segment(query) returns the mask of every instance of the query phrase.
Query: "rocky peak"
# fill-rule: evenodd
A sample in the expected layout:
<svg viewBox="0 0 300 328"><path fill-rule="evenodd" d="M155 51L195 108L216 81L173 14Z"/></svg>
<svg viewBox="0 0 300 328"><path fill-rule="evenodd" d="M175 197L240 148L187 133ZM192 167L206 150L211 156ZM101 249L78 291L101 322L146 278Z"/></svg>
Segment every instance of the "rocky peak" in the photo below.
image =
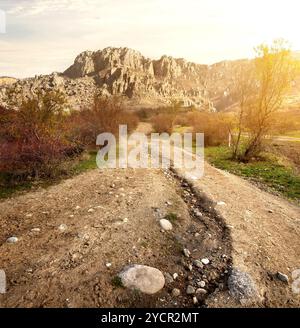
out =
<svg viewBox="0 0 300 328"><path fill-rule="evenodd" d="M152 107L167 105L174 101L180 102L185 106L194 106L202 110L214 110L213 102L218 102L220 97L230 94L230 81L227 77L231 75L232 64L211 66L202 65L164 55L159 59L155 60L147 58L137 51L129 48L120 48L108 47L102 50L83 52L76 57L74 63L63 73L55 73L44 76L38 76L34 78L19 80L11 86L0 87L0 103L8 103L8 99L21 99L35 94L38 89L43 91L58 89L64 93L72 107L77 108L86 106L92 101L95 91L107 96L114 95L123 96L129 105L134 105Z"/></svg>

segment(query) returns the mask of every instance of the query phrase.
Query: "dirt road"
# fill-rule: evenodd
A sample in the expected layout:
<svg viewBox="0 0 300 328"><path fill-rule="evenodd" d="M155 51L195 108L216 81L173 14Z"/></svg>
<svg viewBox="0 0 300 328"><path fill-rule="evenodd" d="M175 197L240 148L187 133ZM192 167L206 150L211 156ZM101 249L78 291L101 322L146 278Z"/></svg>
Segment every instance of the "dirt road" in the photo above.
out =
<svg viewBox="0 0 300 328"><path fill-rule="evenodd" d="M240 178L218 170L206 164L204 179L188 183L180 179L180 173L151 169L93 170L48 188L31 192L0 202L0 268L5 271L7 278L7 293L0 296L0 307L131 307L143 306L164 307L221 306L225 307L244 306L228 294L227 279L233 267L250 274L258 289L261 297L253 302L252 306L280 306L295 307L300 305L300 296L291 291L291 272L300 268L300 223L299 208L275 196L266 193ZM166 275L166 285L162 291L152 296L122 288L114 278L127 264L145 264L159 269ZM207 293L198 297L198 303L194 304L192 296L185 292L189 285L197 286L200 282L204 282ZM175 213L172 232L162 232L158 221L170 213ZM288 284L281 281L274 276L277 271L287 274L290 280ZM208 258L210 263L200 268L194 266L194 260ZM15 235L19 242L10 244L5 240ZM183 248L191 250L191 258L183 256ZM171 292L175 287L181 291L181 295L174 297ZM172 279L173 274L178 274L178 278Z"/></svg>

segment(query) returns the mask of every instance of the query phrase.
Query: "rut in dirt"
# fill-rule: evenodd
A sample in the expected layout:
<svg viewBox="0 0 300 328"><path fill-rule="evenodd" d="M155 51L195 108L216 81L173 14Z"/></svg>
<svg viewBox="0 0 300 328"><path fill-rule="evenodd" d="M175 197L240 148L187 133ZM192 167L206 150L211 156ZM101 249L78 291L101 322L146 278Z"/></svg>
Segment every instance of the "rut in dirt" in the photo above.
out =
<svg viewBox="0 0 300 328"><path fill-rule="evenodd" d="M227 282L232 266L232 239L230 234L230 230L227 226L223 217L219 214L215 208L215 204L203 193L196 189L184 178L179 175L173 167L165 175L177 183L177 192L187 206L191 220L191 223L188 230L180 236L176 236L176 241L181 244L184 248L191 251L191 256L182 258L181 262L187 271L186 280L196 285L201 281L206 283L205 288L207 293L197 297L200 307L207 307L206 300L212 295L217 292L227 290ZM191 270L193 264L198 263L197 259L202 258L203 254L206 254L206 258L209 259L209 266L203 265L196 270ZM204 233L199 234L199 226Z"/></svg>

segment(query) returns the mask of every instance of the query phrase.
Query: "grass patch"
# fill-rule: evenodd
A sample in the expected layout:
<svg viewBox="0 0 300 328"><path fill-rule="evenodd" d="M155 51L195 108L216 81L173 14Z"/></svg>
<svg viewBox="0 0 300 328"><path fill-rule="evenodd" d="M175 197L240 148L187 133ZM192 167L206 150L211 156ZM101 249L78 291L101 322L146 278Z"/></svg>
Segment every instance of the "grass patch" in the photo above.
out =
<svg viewBox="0 0 300 328"><path fill-rule="evenodd" d="M278 158L271 154L265 154L263 158L254 162L246 163L235 162L230 159L231 154L229 148L225 147L209 147L205 149L205 158L216 167L246 178L248 178L254 181L259 182L275 190L285 196L291 199L300 200L300 176L294 173L292 168L285 166L279 162Z"/></svg>
<svg viewBox="0 0 300 328"><path fill-rule="evenodd" d="M118 276L114 276L111 281L112 285L115 287L121 288L124 287L122 281L122 279Z"/></svg>
<svg viewBox="0 0 300 328"><path fill-rule="evenodd" d="M291 131L284 134L284 136L292 137L296 138L300 138L300 131L298 130L296 131Z"/></svg>
<svg viewBox="0 0 300 328"><path fill-rule="evenodd" d="M164 218L172 223L177 223L175 222L179 219L178 218L177 214L173 213L168 213Z"/></svg>
<svg viewBox="0 0 300 328"><path fill-rule="evenodd" d="M96 159L97 153L96 151L92 151L85 155L84 154L84 158L83 158L77 162L71 170L73 175L79 174L89 170L97 168Z"/></svg>
<svg viewBox="0 0 300 328"><path fill-rule="evenodd" d="M0 177L0 199L8 198L9 197L15 193L24 191L29 190L32 188L32 183L28 182L25 182L15 186L6 186L1 182L4 180L5 180L4 174L1 174Z"/></svg>

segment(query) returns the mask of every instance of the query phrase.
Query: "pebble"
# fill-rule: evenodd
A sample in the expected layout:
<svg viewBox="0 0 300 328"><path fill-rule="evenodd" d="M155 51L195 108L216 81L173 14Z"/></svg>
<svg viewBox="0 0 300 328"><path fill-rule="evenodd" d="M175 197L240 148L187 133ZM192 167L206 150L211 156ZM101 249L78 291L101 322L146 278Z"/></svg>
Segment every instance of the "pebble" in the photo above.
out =
<svg viewBox="0 0 300 328"><path fill-rule="evenodd" d="M197 217L201 217L204 215L197 209L196 210L195 208L194 213Z"/></svg>
<svg viewBox="0 0 300 328"><path fill-rule="evenodd" d="M88 211L88 213L93 213L95 210L92 208L91 207Z"/></svg>
<svg viewBox="0 0 300 328"><path fill-rule="evenodd" d="M198 302L198 300L196 296L194 296L193 299L193 304L197 304Z"/></svg>
<svg viewBox="0 0 300 328"><path fill-rule="evenodd" d="M196 260L193 262L195 266L199 268L203 268L203 264L200 260Z"/></svg>
<svg viewBox="0 0 300 328"><path fill-rule="evenodd" d="M206 290L202 288L198 288L196 291L196 294L200 294L204 295L208 293L207 292Z"/></svg>
<svg viewBox="0 0 300 328"><path fill-rule="evenodd" d="M57 228L62 232L66 231L68 227L67 226L66 224L62 224Z"/></svg>
<svg viewBox="0 0 300 328"><path fill-rule="evenodd" d="M184 248L186 249L183 249L183 254L187 257L189 258L191 254L191 253L188 249Z"/></svg>
<svg viewBox="0 0 300 328"><path fill-rule="evenodd" d="M195 288L193 286L189 285L188 286L186 290L186 292L188 295L195 294Z"/></svg>
<svg viewBox="0 0 300 328"><path fill-rule="evenodd" d="M163 230L168 231L172 230L173 228L172 224L169 220L163 219L160 220L160 225Z"/></svg>
<svg viewBox="0 0 300 328"><path fill-rule="evenodd" d="M222 206L226 205L226 203L222 201L221 201L217 203L218 206Z"/></svg>
<svg viewBox="0 0 300 328"><path fill-rule="evenodd" d="M32 231L30 232L38 233L42 230L39 228L34 228L30 230Z"/></svg>
<svg viewBox="0 0 300 328"><path fill-rule="evenodd" d="M191 271L193 270L193 268L192 264L188 264L187 267L188 270Z"/></svg>
<svg viewBox="0 0 300 328"><path fill-rule="evenodd" d="M204 288L206 284L205 281L201 281L197 283L198 286L202 288Z"/></svg>
<svg viewBox="0 0 300 328"><path fill-rule="evenodd" d="M165 273L164 276L165 276L165 280L167 284L170 284L174 282L174 280L171 274L169 273Z"/></svg>
<svg viewBox="0 0 300 328"><path fill-rule="evenodd" d="M173 274L173 278L175 281L178 277L178 274L176 273Z"/></svg>
<svg viewBox="0 0 300 328"><path fill-rule="evenodd" d="M205 258L200 261L205 265L208 265L210 263L209 259Z"/></svg>
<svg viewBox="0 0 300 328"><path fill-rule="evenodd" d="M13 237L9 237L7 240L7 243L17 243L18 242L18 238L14 236Z"/></svg>
<svg viewBox="0 0 300 328"><path fill-rule="evenodd" d="M289 277L286 275L280 272L279 273L278 271L276 275L279 280L286 283L289 283Z"/></svg>
<svg viewBox="0 0 300 328"><path fill-rule="evenodd" d="M106 263L106 267L109 268L112 266L112 263Z"/></svg>
<svg viewBox="0 0 300 328"><path fill-rule="evenodd" d="M181 293L179 289L175 288L172 290L172 295L173 297L177 297L180 296Z"/></svg>

